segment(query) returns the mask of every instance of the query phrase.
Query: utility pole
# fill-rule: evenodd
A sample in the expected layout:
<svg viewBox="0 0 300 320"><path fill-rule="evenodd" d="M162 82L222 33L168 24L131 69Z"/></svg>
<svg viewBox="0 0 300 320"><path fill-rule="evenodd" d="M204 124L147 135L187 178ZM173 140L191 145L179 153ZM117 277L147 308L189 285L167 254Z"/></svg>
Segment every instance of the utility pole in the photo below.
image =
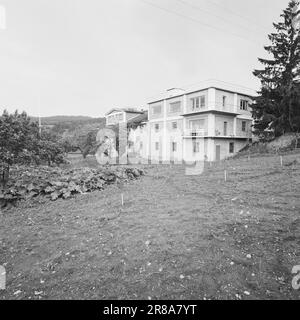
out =
<svg viewBox="0 0 300 320"><path fill-rule="evenodd" d="M42 130L41 119L40 114L39 116L39 136L41 137Z"/></svg>
<svg viewBox="0 0 300 320"><path fill-rule="evenodd" d="M38 122L39 132L39 136L41 139L42 129L42 123L41 119L40 106L40 93L38 93L37 101L38 117Z"/></svg>

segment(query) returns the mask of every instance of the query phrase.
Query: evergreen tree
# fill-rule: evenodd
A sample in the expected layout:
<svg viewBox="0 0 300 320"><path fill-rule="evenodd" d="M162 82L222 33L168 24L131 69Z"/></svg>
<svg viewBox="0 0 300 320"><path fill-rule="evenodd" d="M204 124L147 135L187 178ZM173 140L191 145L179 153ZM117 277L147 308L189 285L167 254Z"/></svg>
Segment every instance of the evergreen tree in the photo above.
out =
<svg viewBox="0 0 300 320"><path fill-rule="evenodd" d="M271 129L276 137L288 132L300 132L300 36L300 30L298 21L299 17L299 1L292 0L281 15L283 21L273 24L276 31L267 36L272 43L264 49L273 56L271 59L258 59L263 64L264 69L254 71L254 75L260 79L261 83L261 89L255 102L252 106L252 114L255 121L254 126L254 133L258 135L264 135L267 129Z"/></svg>

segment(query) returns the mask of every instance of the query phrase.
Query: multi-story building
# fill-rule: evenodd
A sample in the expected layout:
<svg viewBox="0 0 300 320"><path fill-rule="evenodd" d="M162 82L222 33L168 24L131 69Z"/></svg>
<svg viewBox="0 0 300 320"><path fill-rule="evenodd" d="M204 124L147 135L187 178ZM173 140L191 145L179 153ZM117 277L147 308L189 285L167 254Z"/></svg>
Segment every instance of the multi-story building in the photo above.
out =
<svg viewBox="0 0 300 320"><path fill-rule="evenodd" d="M171 161L178 162L201 158L210 161L217 161L233 155L244 147L252 138L252 131L251 102L255 92L245 88L240 88L221 82L209 81L199 86L185 90L173 88L169 90L164 94L148 103L148 122L145 117L141 120L142 125L130 130L128 137L130 148L144 160L167 162ZM106 115L108 125L120 122L132 121L142 115L135 109L115 109Z"/></svg>
<svg viewBox="0 0 300 320"><path fill-rule="evenodd" d="M215 81L210 81L200 86L189 90L173 89L167 91L166 95L149 102L149 153L151 159L158 159L164 161L174 160L175 161L190 160L200 152L203 152L203 159L210 161L217 161L233 155L245 146L252 137L251 101L255 93L243 88L237 88L227 84Z"/></svg>

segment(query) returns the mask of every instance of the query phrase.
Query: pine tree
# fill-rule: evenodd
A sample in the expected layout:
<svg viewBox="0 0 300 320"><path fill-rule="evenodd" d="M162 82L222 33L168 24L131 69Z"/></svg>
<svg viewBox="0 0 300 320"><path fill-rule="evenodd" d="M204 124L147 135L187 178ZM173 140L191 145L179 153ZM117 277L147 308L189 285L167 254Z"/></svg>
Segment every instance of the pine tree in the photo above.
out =
<svg viewBox="0 0 300 320"><path fill-rule="evenodd" d="M287 132L300 132L300 35L300 30L298 21L300 13L298 0L292 0L281 15L283 21L273 24L276 31L267 36L272 43L264 49L272 55L272 59L259 59L265 68L261 70L256 70L252 73L261 80L261 88L255 102L252 106L252 115L255 121L254 126L254 133L258 135L263 135L271 129L275 136L279 136Z"/></svg>

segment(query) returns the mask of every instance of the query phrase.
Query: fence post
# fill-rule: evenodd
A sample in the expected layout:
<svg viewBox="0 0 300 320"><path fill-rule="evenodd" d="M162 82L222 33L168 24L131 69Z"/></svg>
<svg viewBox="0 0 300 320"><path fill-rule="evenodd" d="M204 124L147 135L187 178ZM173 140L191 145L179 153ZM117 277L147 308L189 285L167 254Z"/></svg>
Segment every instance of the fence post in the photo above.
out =
<svg viewBox="0 0 300 320"><path fill-rule="evenodd" d="M5 290L6 288L6 272L5 267L0 265L0 290Z"/></svg>

